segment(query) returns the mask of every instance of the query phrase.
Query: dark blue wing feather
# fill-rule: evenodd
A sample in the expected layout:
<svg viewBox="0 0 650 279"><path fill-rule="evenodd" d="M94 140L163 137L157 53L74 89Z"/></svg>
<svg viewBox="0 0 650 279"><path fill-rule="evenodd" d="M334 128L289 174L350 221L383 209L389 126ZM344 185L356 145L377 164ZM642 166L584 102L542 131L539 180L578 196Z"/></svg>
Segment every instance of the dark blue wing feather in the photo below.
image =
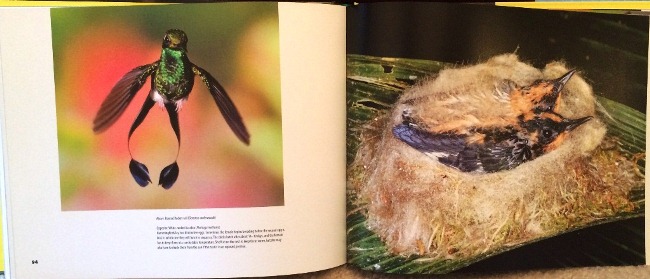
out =
<svg viewBox="0 0 650 279"><path fill-rule="evenodd" d="M398 125L393 128L393 135L410 146L422 152L439 152L451 154L456 154L466 148L466 136L447 133L433 133L423 130L412 124L407 124L403 123Z"/></svg>

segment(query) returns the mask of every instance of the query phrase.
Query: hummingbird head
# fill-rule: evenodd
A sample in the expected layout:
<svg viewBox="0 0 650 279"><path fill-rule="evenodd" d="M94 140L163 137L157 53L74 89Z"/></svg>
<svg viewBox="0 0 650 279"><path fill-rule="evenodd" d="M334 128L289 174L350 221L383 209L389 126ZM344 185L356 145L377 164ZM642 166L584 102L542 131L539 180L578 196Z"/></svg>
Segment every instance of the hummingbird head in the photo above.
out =
<svg viewBox="0 0 650 279"><path fill-rule="evenodd" d="M588 116L575 119L571 119L565 118L558 114L553 112L546 113L543 113L531 120L526 121L521 124L528 132L531 138L531 143L540 147L541 147L544 153L554 150L562 144L568 133L593 118L592 116Z"/></svg>
<svg viewBox="0 0 650 279"><path fill-rule="evenodd" d="M188 42L187 36L184 31L177 29L171 29L166 32L164 37L163 40L162 47L165 48L179 49L186 50L187 48L187 40Z"/></svg>
<svg viewBox="0 0 650 279"><path fill-rule="evenodd" d="M511 102L515 108L522 112L532 112L532 114L536 114L553 111L560 98L560 94L562 90L571 77L575 74L576 70L570 70L562 76L556 79L548 80L538 80L527 86L514 89L511 94Z"/></svg>

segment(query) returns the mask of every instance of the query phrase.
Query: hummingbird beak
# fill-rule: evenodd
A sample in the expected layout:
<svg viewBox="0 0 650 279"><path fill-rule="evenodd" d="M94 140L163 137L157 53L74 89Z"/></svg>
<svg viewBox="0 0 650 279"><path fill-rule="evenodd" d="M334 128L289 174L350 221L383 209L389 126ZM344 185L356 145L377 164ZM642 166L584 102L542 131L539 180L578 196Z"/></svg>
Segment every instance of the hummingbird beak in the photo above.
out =
<svg viewBox="0 0 650 279"><path fill-rule="evenodd" d="M581 125L585 123L593 118L592 116L588 116L586 117L575 119L566 119L563 121L565 126L564 130L567 131L571 131Z"/></svg>
<svg viewBox="0 0 650 279"><path fill-rule="evenodd" d="M576 70L574 69L575 70L571 70L559 78L554 81L554 92L560 92L571 77L575 74Z"/></svg>

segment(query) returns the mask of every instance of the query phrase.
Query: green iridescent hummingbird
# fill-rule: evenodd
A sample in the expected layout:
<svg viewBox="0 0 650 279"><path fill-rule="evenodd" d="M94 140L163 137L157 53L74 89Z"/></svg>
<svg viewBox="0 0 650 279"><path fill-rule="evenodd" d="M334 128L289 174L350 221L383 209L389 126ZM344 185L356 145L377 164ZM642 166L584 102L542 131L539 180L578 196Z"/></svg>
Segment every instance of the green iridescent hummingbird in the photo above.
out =
<svg viewBox="0 0 650 279"><path fill-rule="evenodd" d="M134 159L130 149L130 139L132 134L142 122L151 108L157 103L161 107L165 108L169 116L170 122L178 141L177 158L180 147L180 132L178 114L193 88L195 75L199 76L208 89L226 122L238 138L244 143L248 145L250 140L249 134L237 109L223 87L212 75L205 70L190 62L187 53L187 37L184 31L176 29L170 29L165 34L162 44L162 51L159 61L137 67L124 75L116 84L102 103L93 123L93 131L98 134L104 131L117 121L150 75L151 77L151 88L138 115L132 125L129 132L127 142L131 160L129 166L130 172L137 183L141 186L147 186L151 181L147 166ZM173 163L163 168L160 174L159 183L163 188L168 189L177 181L179 169L176 159Z"/></svg>

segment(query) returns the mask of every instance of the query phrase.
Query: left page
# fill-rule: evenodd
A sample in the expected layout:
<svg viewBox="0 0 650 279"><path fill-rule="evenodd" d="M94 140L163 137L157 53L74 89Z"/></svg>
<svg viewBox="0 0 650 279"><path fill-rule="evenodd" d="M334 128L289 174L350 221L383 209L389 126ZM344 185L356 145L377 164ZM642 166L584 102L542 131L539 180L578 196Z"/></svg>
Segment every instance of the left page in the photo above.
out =
<svg viewBox="0 0 650 279"><path fill-rule="evenodd" d="M15 278L162 277L220 277L263 276L309 272L338 266L345 262L345 94L345 9L339 6L316 4L258 3L215 3L132 7L54 8L9 8L0 10L0 45L3 83L2 110L8 249L7 271Z"/></svg>

